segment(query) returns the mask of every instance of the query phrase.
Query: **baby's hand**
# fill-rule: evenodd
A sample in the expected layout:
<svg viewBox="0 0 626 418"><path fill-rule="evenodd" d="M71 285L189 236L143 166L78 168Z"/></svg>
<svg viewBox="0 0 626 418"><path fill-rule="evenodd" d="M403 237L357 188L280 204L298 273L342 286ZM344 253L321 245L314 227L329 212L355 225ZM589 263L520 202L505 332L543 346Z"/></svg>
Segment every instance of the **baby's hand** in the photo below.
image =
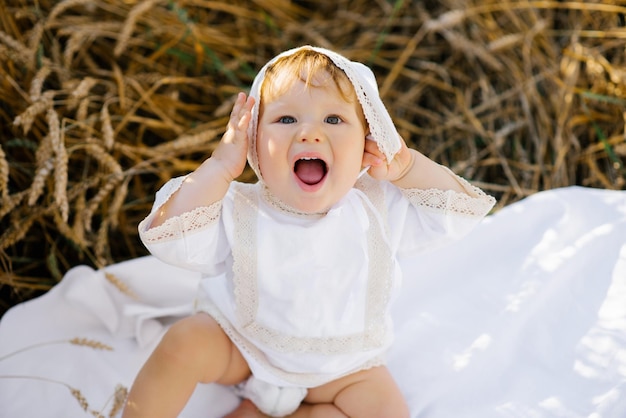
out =
<svg viewBox="0 0 626 418"><path fill-rule="evenodd" d="M365 167L370 166L368 172L370 176L379 180L387 180L391 182L398 180L410 169L413 162L413 157L404 140L401 140L402 145L400 150L395 155L392 161L388 163L384 154L380 151L376 142L368 135L365 142L365 147L362 166Z"/></svg>
<svg viewBox="0 0 626 418"><path fill-rule="evenodd" d="M220 142L212 153L211 159L222 166L224 170L224 174L227 179L232 180L242 174L246 164L248 145L248 137L247 132L249 123L251 119L251 111L254 104L254 98L250 97L246 97L246 93L240 92L231 112L227 128Z"/></svg>

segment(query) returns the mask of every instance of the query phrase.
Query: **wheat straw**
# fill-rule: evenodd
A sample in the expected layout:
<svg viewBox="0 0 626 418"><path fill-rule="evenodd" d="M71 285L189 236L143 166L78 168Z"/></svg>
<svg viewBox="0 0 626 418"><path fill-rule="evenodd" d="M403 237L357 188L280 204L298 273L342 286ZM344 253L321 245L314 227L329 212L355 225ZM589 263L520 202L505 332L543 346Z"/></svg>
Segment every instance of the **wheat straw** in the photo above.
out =
<svg viewBox="0 0 626 418"><path fill-rule="evenodd" d="M131 36L135 28L136 22L142 14L147 12L154 7L154 5L159 2L155 0L145 0L135 5L128 14L121 32L117 40L117 42L113 52L116 57L119 57L126 49Z"/></svg>
<svg viewBox="0 0 626 418"><path fill-rule="evenodd" d="M29 55L28 68L35 68L36 64L37 56L39 49L41 45L42 36L44 31L44 27L43 22L39 21L35 25L31 31L28 36L28 48L25 52Z"/></svg>
<svg viewBox="0 0 626 418"><path fill-rule="evenodd" d="M65 48L63 52L63 66L66 71L72 66L72 61L75 53L80 50L86 38L86 34L83 32L73 32L67 42Z"/></svg>
<svg viewBox="0 0 626 418"><path fill-rule="evenodd" d="M128 390L124 385L118 384L115 389L114 397L114 401L108 416L111 418L115 417L123 408L128 397Z"/></svg>
<svg viewBox="0 0 626 418"><path fill-rule="evenodd" d="M14 220L8 228L6 228L0 237L0 252L11 246L22 239L28 231L32 225L36 218L36 213L18 221Z"/></svg>
<svg viewBox="0 0 626 418"><path fill-rule="evenodd" d="M102 134L105 148L108 150L112 149L114 142L114 131L111 123L111 119L110 114L108 108L108 104L105 103L102 107L101 112Z"/></svg>
<svg viewBox="0 0 626 418"><path fill-rule="evenodd" d="M109 351L113 351L112 347L108 345L98 341L84 338L75 337L68 341L70 344L80 346L89 347L98 350Z"/></svg>
<svg viewBox="0 0 626 418"><path fill-rule="evenodd" d="M98 80L92 77L84 77L79 83L75 89L71 93L68 103L68 108L71 109L75 108L79 102L80 102L88 95L90 91L98 82ZM80 121L84 119L76 117Z"/></svg>
<svg viewBox="0 0 626 418"><path fill-rule="evenodd" d="M0 219L1 219L16 208L17 206L21 204L25 197L27 196L28 190L24 190L24 191L12 194L5 197L0 198Z"/></svg>
<svg viewBox="0 0 626 418"><path fill-rule="evenodd" d="M63 0L55 5L48 16L47 20L48 24L56 19L63 12L68 9L76 6L85 5L93 3L93 0Z"/></svg>
<svg viewBox="0 0 626 418"><path fill-rule="evenodd" d="M96 264L98 268L101 268L108 264L107 262L108 258L109 239L108 236L110 224L109 218L103 219L97 232L97 236L94 248L95 258L96 256Z"/></svg>
<svg viewBox="0 0 626 418"><path fill-rule="evenodd" d="M72 395L79 403L81 407L84 411L88 411L89 409L89 405L86 399L82 394L81 391L75 388L69 387L70 391Z"/></svg>
<svg viewBox="0 0 626 418"><path fill-rule="evenodd" d="M24 51L28 49L25 45L18 41L13 37L3 31L0 31L0 41L15 51Z"/></svg>
<svg viewBox="0 0 626 418"><path fill-rule="evenodd" d="M53 104L53 99L56 93L53 91L45 91L37 101L32 104L22 113L15 118L13 122L15 127L22 126L24 134L27 134L30 130L36 116L48 110Z"/></svg>
<svg viewBox="0 0 626 418"><path fill-rule="evenodd" d="M91 102L89 98L88 97L81 100L80 99L76 113L76 120L81 123L83 124L86 122L88 115L89 110L89 106Z"/></svg>
<svg viewBox="0 0 626 418"><path fill-rule="evenodd" d="M109 272L105 271L104 274L107 281L111 283L117 290L133 299L139 299L136 293L130 289L130 287L117 276Z"/></svg>
<svg viewBox="0 0 626 418"><path fill-rule="evenodd" d="M41 96L42 91L42 87L45 80L51 72L51 68L47 65L43 65L37 72L31 83L29 91L31 102L35 102L39 100Z"/></svg>
<svg viewBox="0 0 626 418"><path fill-rule="evenodd" d="M68 156L62 136L60 127L60 123L57 112L53 108L49 108L46 115L49 131L50 142L54 152L54 199L61 213L62 218L66 223L69 216L69 204L67 195L68 173Z"/></svg>
<svg viewBox="0 0 626 418"><path fill-rule="evenodd" d="M122 177L118 175L113 175L108 177L108 179L100 188L94 197L90 199L87 206L81 215L83 220L83 225L86 231L91 231L91 222L94 214L99 207L102 202L106 198L122 179Z"/></svg>
<svg viewBox="0 0 626 418"><path fill-rule="evenodd" d="M122 207L128 194L128 185L131 178L127 176L116 189L108 211L108 217L110 221L112 228L117 228L119 225L119 218L122 211Z"/></svg>
<svg viewBox="0 0 626 418"><path fill-rule="evenodd" d="M71 235L75 237L78 242L85 243L86 248L90 243L86 242L85 236L85 232L84 223L82 217L78 215L83 212L86 206L86 201L85 192L81 192L77 196L73 201L74 202L73 213L75 214L72 227L71 225L72 233Z"/></svg>
<svg viewBox="0 0 626 418"><path fill-rule="evenodd" d="M84 233L80 230L73 228L68 225L67 220L64 220L61 215L58 211L54 211L53 214L54 223L60 234L73 242L81 248L88 249L89 243L85 241L84 237Z"/></svg>
<svg viewBox="0 0 626 418"><path fill-rule="evenodd" d="M3 201L8 198L9 194L8 184L9 180L10 170L8 162L6 158L6 155L2 147L2 144L0 144L0 197Z"/></svg>
<svg viewBox="0 0 626 418"><path fill-rule="evenodd" d="M54 163L53 158L50 158L45 161L39 165L36 172L32 183L29 190L28 201L28 206L33 206L41 195L43 191L45 185L45 181L48 176L52 171L54 167Z"/></svg>

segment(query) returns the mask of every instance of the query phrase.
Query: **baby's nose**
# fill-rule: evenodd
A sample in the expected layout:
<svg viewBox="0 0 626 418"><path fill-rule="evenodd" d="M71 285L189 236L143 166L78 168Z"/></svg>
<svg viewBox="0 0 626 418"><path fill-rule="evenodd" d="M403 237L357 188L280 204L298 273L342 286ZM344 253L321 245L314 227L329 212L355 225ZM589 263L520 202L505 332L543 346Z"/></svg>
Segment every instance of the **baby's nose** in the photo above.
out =
<svg viewBox="0 0 626 418"><path fill-rule="evenodd" d="M320 139L316 137L308 138L310 137L302 137L301 140L301 142L316 142L316 143L320 142Z"/></svg>
<svg viewBox="0 0 626 418"><path fill-rule="evenodd" d="M320 142L324 137L322 130L318 126L314 124L308 123L303 126L300 135L300 142Z"/></svg>

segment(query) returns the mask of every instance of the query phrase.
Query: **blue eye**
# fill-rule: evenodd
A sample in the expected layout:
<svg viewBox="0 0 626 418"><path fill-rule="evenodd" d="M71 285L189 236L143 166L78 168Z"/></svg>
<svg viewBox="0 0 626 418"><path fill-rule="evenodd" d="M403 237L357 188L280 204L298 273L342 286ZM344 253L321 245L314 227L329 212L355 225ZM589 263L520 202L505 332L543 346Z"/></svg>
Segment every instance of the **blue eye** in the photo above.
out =
<svg viewBox="0 0 626 418"><path fill-rule="evenodd" d="M295 123L295 118L290 116L283 116L278 119L279 124L280 123L285 124L290 124Z"/></svg>
<svg viewBox="0 0 626 418"><path fill-rule="evenodd" d="M334 116L330 116L326 117L325 121L330 124L337 124L341 123L341 118L333 115Z"/></svg>

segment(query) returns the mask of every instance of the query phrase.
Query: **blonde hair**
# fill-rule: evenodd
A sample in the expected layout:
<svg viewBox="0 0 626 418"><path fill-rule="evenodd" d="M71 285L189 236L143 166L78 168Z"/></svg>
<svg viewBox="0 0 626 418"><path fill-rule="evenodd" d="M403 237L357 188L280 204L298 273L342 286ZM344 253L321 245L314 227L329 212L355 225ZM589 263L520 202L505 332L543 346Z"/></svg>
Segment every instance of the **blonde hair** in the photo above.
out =
<svg viewBox="0 0 626 418"><path fill-rule="evenodd" d="M295 53L278 59L267 68L264 80L260 88L260 95L259 114L263 113L263 102L277 97L285 93L297 81L303 81L306 87L335 87L345 102L357 104L360 117L367 130L368 126L361 105L358 100L355 89L345 72L341 69L326 55L311 49L303 48ZM318 75L328 76L322 78Z"/></svg>

